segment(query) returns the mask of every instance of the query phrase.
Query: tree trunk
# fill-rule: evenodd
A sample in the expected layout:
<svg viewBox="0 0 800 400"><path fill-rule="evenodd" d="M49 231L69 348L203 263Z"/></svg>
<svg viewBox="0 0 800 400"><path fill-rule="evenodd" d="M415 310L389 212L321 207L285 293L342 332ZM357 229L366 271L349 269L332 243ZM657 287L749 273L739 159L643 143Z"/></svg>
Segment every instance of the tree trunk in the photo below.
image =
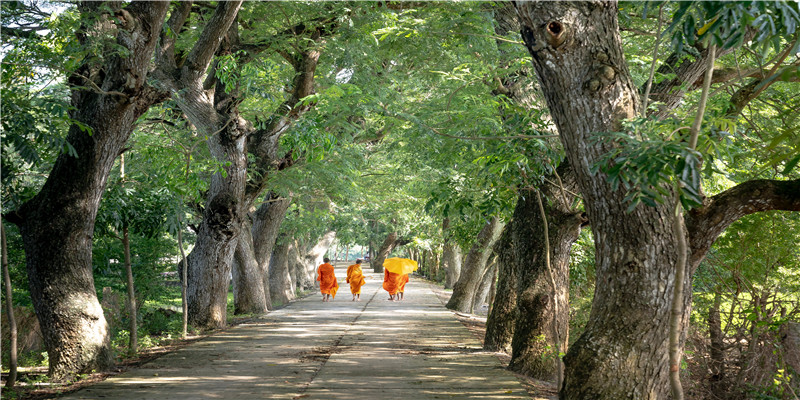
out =
<svg viewBox="0 0 800 400"><path fill-rule="evenodd" d="M121 152L137 119L154 103L162 99L147 84L148 71L169 2L134 2L126 6L126 16L132 19L122 27L109 27L113 22L102 26L84 27L79 36L82 42L88 41L95 32L120 28L116 44L125 49L126 56L110 55L102 66L92 63L96 55L88 55L88 62L70 77L72 118L91 129L91 135L76 123L70 126L67 141L75 148L76 156L64 153L60 155L40 192L17 211L14 222L19 224L25 247L30 291L36 314L39 320L49 358L49 374L54 382L69 379L76 374L105 369L112 364L108 327L96 294L91 267L92 238L97 210L110 171L116 158ZM98 16L101 3L86 2L78 6L79 12ZM103 87L104 93L86 89L90 86Z"/></svg>
<svg viewBox="0 0 800 400"><path fill-rule="evenodd" d="M264 202L253 215L252 229L246 225L242 228L242 233L235 253L234 288L235 314L261 314L271 309L271 302L269 270L270 259L281 224L285 218L291 200L287 198L282 198L273 192L269 192Z"/></svg>
<svg viewBox="0 0 800 400"><path fill-rule="evenodd" d="M138 347L138 325L137 308L134 281L132 267L131 263L130 244L129 232L128 227L124 227L123 232L122 241L124 253L124 266L126 274L126 281L128 297L127 306L130 318L129 333L130 333L128 350L130 354L136 354Z"/></svg>
<svg viewBox="0 0 800 400"><path fill-rule="evenodd" d="M482 307L488 300L489 294L497 273L496 256L486 263L488 266L484 275L481 279L477 289L471 309L470 313L474 313Z"/></svg>
<svg viewBox="0 0 800 400"><path fill-rule="evenodd" d="M336 233L335 231L329 231L319 238L317 242L302 258L306 273L312 278L311 287L314 287L315 283L314 279L316 279L316 269L323 262L323 258L326 253L335 239Z"/></svg>
<svg viewBox="0 0 800 400"><path fill-rule="evenodd" d="M484 343L484 349L488 351L511 353L511 345L514 328L518 314L516 289L518 278L514 256L514 245L511 232L516 221L512 218L511 222L505 226L501 235L496 244L494 250L498 258L498 278L496 290L496 296L487 319Z"/></svg>
<svg viewBox="0 0 800 400"><path fill-rule="evenodd" d="M17 368L18 364L17 355L17 343L18 335L16 321L13 306L13 293L9 271L9 267L6 236L5 229L0 219L0 234L2 257L2 265L3 281L5 288L6 310L9 329L9 374L5 385L8 389L14 387L17 377Z"/></svg>
<svg viewBox="0 0 800 400"><path fill-rule="evenodd" d="M378 273L382 273L384 270L383 263L390 253L395 247L398 239L398 235L397 232L391 232L385 239L375 256L374 259L371 259L371 265L374 272Z"/></svg>
<svg viewBox="0 0 800 400"><path fill-rule="evenodd" d="M308 290L314 288L314 278L312 278L308 271L301 255L304 250L304 247L299 240L294 240L290 245L288 256L288 261L290 270L292 273L296 288L301 288L304 290Z"/></svg>
<svg viewBox="0 0 800 400"><path fill-rule="evenodd" d="M283 240L276 245L272 256L270 260L269 271L269 277L271 300L271 304L276 305L281 305L287 303L295 298L295 287L293 283L289 272L288 261L289 248L290 244L288 240Z"/></svg>
<svg viewBox="0 0 800 400"><path fill-rule="evenodd" d="M574 2L566 3L538 2L518 4L522 24L523 39L531 54L538 78L570 163L574 169L595 238L597 263L597 284L590 317L584 333L567 353L564 385L561 389L561 397L567 399L601 398L606 399L663 399L669 394L668 336L671 295L674 282L672 268L677 258L670 211L674 208L671 198L655 207L640 205L628 214L624 188L615 188L602 173L592 173L592 166L615 145L611 142L592 140L594 132L622 131L622 120L635 117L639 101L624 59L620 43L616 2ZM686 313L689 307L690 278L680 283L686 286Z"/></svg>
<svg viewBox="0 0 800 400"><path fill-rule="evenodd" d="M242 231L244 210L241 200L245 190L247 158L243 151L245 137L236 124L225 126L219 134L213 136L208 142L212 154L217 161L225 164L225 173L215 173L212 177L202 221L198 230L195 246L188 257L188 287L189 323L197 328L210 329L225 327L227 296L233 258Z"/></svg>
<svg viewBox="0 0 800 400"><path fill-rule="evenodd" d="M449 227L450 223L449 218L445 218L443 224L444 243L442 257L442 267L445 271L445 289L452 289L453 287L460 277L462 265L462 254L460 246L454 241L449 232Z"/></svg>
<svg viewBox="0 0 800 400"><path fill-rule="evenodd" d="M496 217L493 217L482 229L478 235L476 240L466 257L461 275L458 281L455 283L452 296L446 305L448 309L466 313L471 312L471 308L481 279L485 273L487 261L492 252L491 248L499 237L504 224Z"/></svg>
<svg viewBox="0 0 800 400"><path fill-rule="evenodd" d="M710 357L709 367L711 375L709 379L710 387L711 392L719 394L728 392L725 386L725 370L724 335L722 331L720 314L721 296L718 292L715 294L713 306L709 308L709 313L707 322L708 324L710 347Z"/></svg>
<svg viewBox="0 0 800 400"><path fill-rule="evenodd" d="M535 192L523 191L518 200L511 225L511 236L514 243L514 262L518 273L517 302L519 317L516 321L512 343L512 357L509 367L512 371L543 380L551 380L556 377L559 365L555 349L559 347L564 351L567 347L569 324L569 261L570 249L579 236L582 219L580 212L571 211L575 187L574 176L566 160L558 169L564 187L551 183L539 185L544 195L545 211L547 217L550 252L550 262L556 285L556 300L552 295L552 287L545 262L544 226ZM561 339L558 344L554 334L555 327L560 333ZM557 182L557 178L551 174L545 182ZM554 315L557 308L560 315ZM554 327L554 317L558 324Z"/></svg>
<svg viewBox="0 0 800 400"><path fill-rule="evenodd" d="M256 258L254 240L253 235L245 233L251 231L250 223L244 222L234 255L234 260L232 277L234 300L234 314L264 314L269 310L267 293L262 279L263 274Z"/></svg>

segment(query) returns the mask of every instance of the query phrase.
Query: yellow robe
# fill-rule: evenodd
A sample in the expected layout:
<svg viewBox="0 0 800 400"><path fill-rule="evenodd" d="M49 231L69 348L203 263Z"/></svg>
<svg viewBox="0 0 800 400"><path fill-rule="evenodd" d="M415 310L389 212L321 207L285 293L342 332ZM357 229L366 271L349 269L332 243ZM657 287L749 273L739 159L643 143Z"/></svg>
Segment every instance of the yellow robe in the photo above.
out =
<svg viewBox="0 0 800 400"><path fill-rule="evenodd" d="M320 282L320 289L322 294L330 294L334 299L339 287L337 280L334 274L334 268L330 263L326 263L318 266L318 275L316 280Z"/></svg>
<svg viewBox="0 0 800 400"><path fill-rule="evenodd" d="M353 264L348 267L347 272L347 277L346 282L350 284L350 289L352 294L361 294L361 288L365 283L365 279L363 275L361 265L359 264Z"/></svg>
<svg viewBox="0 0 800 400"><path fill-rule="evenodd" d="M399 274L390 272L386 269L385 271L383 287L390 295L394 295L398 292L404 292L405 284L409 281L408 274Z"/></svg>

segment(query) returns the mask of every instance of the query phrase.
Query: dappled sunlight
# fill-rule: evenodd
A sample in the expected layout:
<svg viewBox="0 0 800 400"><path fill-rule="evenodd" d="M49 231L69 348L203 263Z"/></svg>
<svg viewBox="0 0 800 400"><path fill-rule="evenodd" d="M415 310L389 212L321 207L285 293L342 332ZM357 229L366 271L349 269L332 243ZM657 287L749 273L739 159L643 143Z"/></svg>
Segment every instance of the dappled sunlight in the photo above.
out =
<svg viewBox="0 0 800 400"><path fill-rule="evenodd" d="M444 308L429 288L421 283L406 292L406 298L402 303L385 301L386 293L375 278L362 287L362 302L321 302L316 295L300 299L277 311L269 313L260 321L238 326L167 355L137 370L116 377L85 391L86 397L74 395L67 398L98 398L100 391L109 391L106 397L126 399L161 398L291 398L299 396L322 399L372 399L386 397L402 392L415 400L452 397L483 399L522 399L528 397L515 377L504 370L493 353L484 352L476 338Z"/></svg>

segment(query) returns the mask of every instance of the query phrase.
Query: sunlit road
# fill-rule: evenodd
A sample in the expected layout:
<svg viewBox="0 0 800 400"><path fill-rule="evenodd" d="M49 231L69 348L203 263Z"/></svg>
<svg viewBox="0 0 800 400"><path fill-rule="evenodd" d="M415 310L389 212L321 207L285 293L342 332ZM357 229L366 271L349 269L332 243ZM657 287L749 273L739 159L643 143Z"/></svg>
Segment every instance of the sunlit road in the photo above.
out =
<svg viewBox="0 0 800 400"><path fill-rule="evenodd" d="M240 325L159 358L139 368L114 377L65 397L71 399L339 399L530 399L519 381L503 367L493 354L483 352L478 341L441 303L428 284L413 278L406 288L406 299L400 303L387 301L388 296L381 286L382 274L371 274L366 267L367 284L362 288L362 302L352 302L348 284L344 284L345 268L337 268L336 274L341 286L335 301L323 303L317 294L298 300L251 323Z"/></svg>

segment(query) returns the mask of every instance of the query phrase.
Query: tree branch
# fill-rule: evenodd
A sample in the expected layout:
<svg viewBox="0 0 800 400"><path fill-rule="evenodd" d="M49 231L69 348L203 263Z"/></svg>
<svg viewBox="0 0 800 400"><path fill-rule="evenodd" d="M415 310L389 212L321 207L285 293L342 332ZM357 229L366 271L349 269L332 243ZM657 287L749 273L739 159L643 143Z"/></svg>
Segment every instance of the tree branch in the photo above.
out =
<svg viewBox="0 0 800 400"><path fill-rule="evenodd" d="M649 101L662 103L654 115L657 119L662 119L668 116L680 103L686 92L685 84L691 82L692 84L701 78L706 69L709 56L708 48L700 49L700 56L691 60L682 54L672 53L657 70L660 74L668 74L672 73L676 75L673 79L661 81L653 86ZM743 42L745 43L752 39L758 32L754 29L748 29ZM724 49L720 48L715 58L721 57L735 50L735 48ZM644 87L640 92L644 93Z"/></svg>
<svg viewBox="0 0 800 400"><path fill-rule="evenodd" d="M163 66L172 69L176 68L175 51L174 45L177 38L191 11L192 5L192 1L186 1L177 3L166 24L170 32L162 31L160 38L161 44L156 53L156 65Z"/></svg>
<svg viewBox="0 0 800 400"><path fill-rule="evenodd" d="M769 180L755 180L747 181L705 200L703 207L692 210L685 215L691 253L691 267L696 268L718 236L732 223L745 216L753 213L773 210L800 211L800 179L787 181Z"/></svg>
<svg viewBox="0 0 800 400"><path fill-rule="evenodd" d="M212 59L220 43L232 22L236 16L241 5L242 1L219 2L211 19L190 52L184 65L192 72L197 75L204 73Z"/></svg>

